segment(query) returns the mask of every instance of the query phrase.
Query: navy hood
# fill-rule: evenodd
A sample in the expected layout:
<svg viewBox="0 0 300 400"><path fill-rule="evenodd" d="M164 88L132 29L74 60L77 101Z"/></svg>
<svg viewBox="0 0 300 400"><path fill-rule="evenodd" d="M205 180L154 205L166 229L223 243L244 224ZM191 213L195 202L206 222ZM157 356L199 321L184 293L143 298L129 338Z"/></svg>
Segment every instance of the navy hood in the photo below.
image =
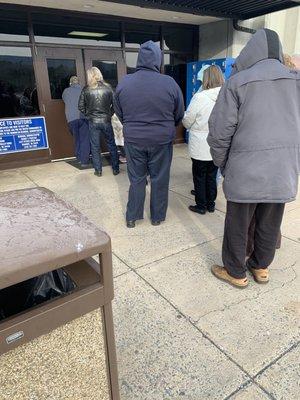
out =
<svg viewBox="0 0 300 400"><path fill-rule="evenodd" d="M139 52L137 63L137 70L151 70L156 72L160 72L160 70L162 62L162 53L158 45L153 42L151 40L141 45Z"/></svg>

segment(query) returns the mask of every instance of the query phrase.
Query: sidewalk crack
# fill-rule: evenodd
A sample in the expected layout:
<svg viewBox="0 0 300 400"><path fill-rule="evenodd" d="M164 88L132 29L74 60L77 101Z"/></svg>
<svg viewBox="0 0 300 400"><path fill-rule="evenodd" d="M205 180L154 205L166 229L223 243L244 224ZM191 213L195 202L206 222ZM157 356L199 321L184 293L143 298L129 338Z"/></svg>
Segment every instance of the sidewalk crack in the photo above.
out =
<svg viewBox="0 0 300 400"><path fill-rule="evenodd" d="M296 262L284 270L292 269L290 270L292 270L294 274L293 278L277 286L265 291L257 293L255 296L248 297L241 300L240 301L231 303L221 308L212 310L202 315L196 320L195 321L196 324L200 322L201 319L211 314L218 312L223 312L233 307L241 304L248 301L252 300L256 300L260 298L262 296L271 292L275 292L276 290L284 288L288 283L289 285L294 282L297 278L297 274L294 268L296 264Z"/></svg>

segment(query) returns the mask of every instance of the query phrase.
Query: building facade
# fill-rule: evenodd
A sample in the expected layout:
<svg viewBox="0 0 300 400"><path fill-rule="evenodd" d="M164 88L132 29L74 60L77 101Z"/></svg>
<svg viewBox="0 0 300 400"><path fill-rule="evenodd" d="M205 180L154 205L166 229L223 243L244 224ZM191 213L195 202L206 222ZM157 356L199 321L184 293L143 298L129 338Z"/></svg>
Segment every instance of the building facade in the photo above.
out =
<svg viewBox="0 0 300 400"><path fill-rule="evenodd" d="M223 20L200 25L199 30L199 59L229 57L237 57L240 52L247 42L251 37L251 33L248 33L235 30L231 20ZM278 33L283 45L284 52L292 56L300 56L300 6L297 7L268 14L240 22L242 26L253 29L267 28L275 30Z"/></svg>
<svg viewBox="0 0 300 400"><path fill-rule="evenodd" d="M68 11L6 5L1 6L0 25L0 119L45 116L48 135L49 149L0 154L0 169L67 158L74 155L73 142L66 123L62 98L62 92L68 86L70 77L74 74L78 76L82 85L86 85L86 70L92 66L100 67L106 81L114 88L125 74L134 72L140 44L148 40L152 40L162 47L163 57L162 72L173 76L185 92L186 63L198 58L198 26L154 21L133 19L89 13L72 12ZM183 140L183 132L178 132L177 141Z"/></svg>
<svg viewBox="0 0 300 400"><path fill-rule="evenodd" d="M236 57L251 35L234 29L232 19L236 17L236 1L224 0L214 3L216 9L211 11L180 8L183 2L191 6L198 1L174 2L153 0L150 5L146 0L133 1L127 0L123 2L94 0L69 0L68 4L54 0L9 0L4 4L0 4L0 169L10 168L68 158L74 155L73 142L66 123L62 93L69 83L69 77L77 74L83 87L86 83L86 70L92 66L100 67L105 79L114 89L125 74L134 72L140 44L151 39L160 46L163 54L162 72L170 75L178 82L184 94L186 90L186 64L191 61L229 57ZM3 139L1 127L7 118L18 119L41 116L45 118L48 136L48 148L13 152L4 150L10 147ZM290 54L300 54L300 7L295 7L294 1L277 0L281 7L294 7L287 10L261 16L243 21L242 25L256 29L264 26L278 31L283 43L285 51ZM270 1L258 0L255 6L257 15L262 14L266 4L270 7ZM241 17L247 17L252 9L241 2ZM177 131L177 143L184 140L183 128ZM221 18L220 12L231 17ZM208 1L200 1L201 5Z"/></svg>

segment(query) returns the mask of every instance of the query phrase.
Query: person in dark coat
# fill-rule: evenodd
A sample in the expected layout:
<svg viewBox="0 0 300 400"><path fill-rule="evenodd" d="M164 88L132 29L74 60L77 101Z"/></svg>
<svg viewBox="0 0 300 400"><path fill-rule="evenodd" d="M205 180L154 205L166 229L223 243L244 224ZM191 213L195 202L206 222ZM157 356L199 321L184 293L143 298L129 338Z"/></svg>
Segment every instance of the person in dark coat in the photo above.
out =
<svg viewBox="0 0 300 400"><path fill-rule="evenodd" d="M267 28L257 31L236 60L233 75L223 86L210 118L208 139L214 163L221 168L224 178L224 191L227 201L227 207L223 248L223 267L213 265L212 272L216 277L238 287L247 287L248 281L246 273L248 268L258 283L266 283L270 280L268 268L273 261L280 228L286 203L296 199L298 187L298 177L300 170L300 73L283 65L283 56L281 44L277 33ZM245 265L248 233L253 216L255 214L254 241L254 249L249 259Z"/></svg>
<svg viewBox="0 0 300 400"><path fill-rule="evenodd" d="M117 87L114 106L116 113L123 125L128 174L130 182L129 196L126 216L127 226L131 228L135 226L135 221L143 219L144 209L145 193L148 171L151 179L151 203L150 207L152 224L158 225L165 220L168 206L168 192L173 148L172 143L175 137L176 127L182 120L184 113L184 104L182 92L176 82L169 76L161 74L162 54L160 49L152 40L142 44L139 53L136 72L125 77Z"/></svg>
<svg viewBox="0 0 300 400"><path fill-rule="evenodd" d="M75 144L75 155L77 159L81 164L81 167L85 168L89 167L90 147L89 134L88 123L86 119L81 115L78 109L78 103L79 99L82 89L77 76L72 76L70 79L70 86L63 91L62 98L65 104L65 112L66 118L70 132L73 136Z"/></svg>
<svg viewBox="0 0 300 400"><path fill-rule="evenodd" d="M119 159L112 126L111 121L112 115L114 114L113 107L113 91L110 85L104 81L101 71L96 67L92 67L87 72L88 86L84 87L81 93L79 100L78 107L81 113L86 117L89 122L89 129L91 149L93 163L95 171L94 174L99 177L102 176L101 140L101 136L105 139L111 158L113 172L114 176L119 174Z"/></svg>

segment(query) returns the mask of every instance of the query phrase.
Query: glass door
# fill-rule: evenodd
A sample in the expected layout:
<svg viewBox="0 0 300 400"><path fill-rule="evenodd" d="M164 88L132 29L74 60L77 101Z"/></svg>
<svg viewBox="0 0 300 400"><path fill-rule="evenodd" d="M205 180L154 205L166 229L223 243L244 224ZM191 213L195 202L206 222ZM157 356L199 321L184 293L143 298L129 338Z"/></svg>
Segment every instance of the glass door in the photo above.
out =
<svg viewBox="0 0 300 400"><path fill-rule="evenodd" d="M98 67L101 71L103 75L105 81L111 85L114 90L116 88L119 81L126 73L126 67L124 59L121 51L95 50L84 50L85 64L85 68L88 69L93 66Z"/></svg>
<svg viewBox="0 0 300 400"><path fill-rule="evenodd" d="M37 52L38 64L37 73L40 87L41 87L42 98L41 102L42 106L41 113L45 116L48 134L49 145L51 150L51 159L60 159L74 156L74 150L73 139L68 128L65 116L65 107L62 98L62 93L69 85L70 76L77 75L82 86L85 86L85 74L82 54L82 50L78 49L54 48L45 48L39 47Z"/></svg>

